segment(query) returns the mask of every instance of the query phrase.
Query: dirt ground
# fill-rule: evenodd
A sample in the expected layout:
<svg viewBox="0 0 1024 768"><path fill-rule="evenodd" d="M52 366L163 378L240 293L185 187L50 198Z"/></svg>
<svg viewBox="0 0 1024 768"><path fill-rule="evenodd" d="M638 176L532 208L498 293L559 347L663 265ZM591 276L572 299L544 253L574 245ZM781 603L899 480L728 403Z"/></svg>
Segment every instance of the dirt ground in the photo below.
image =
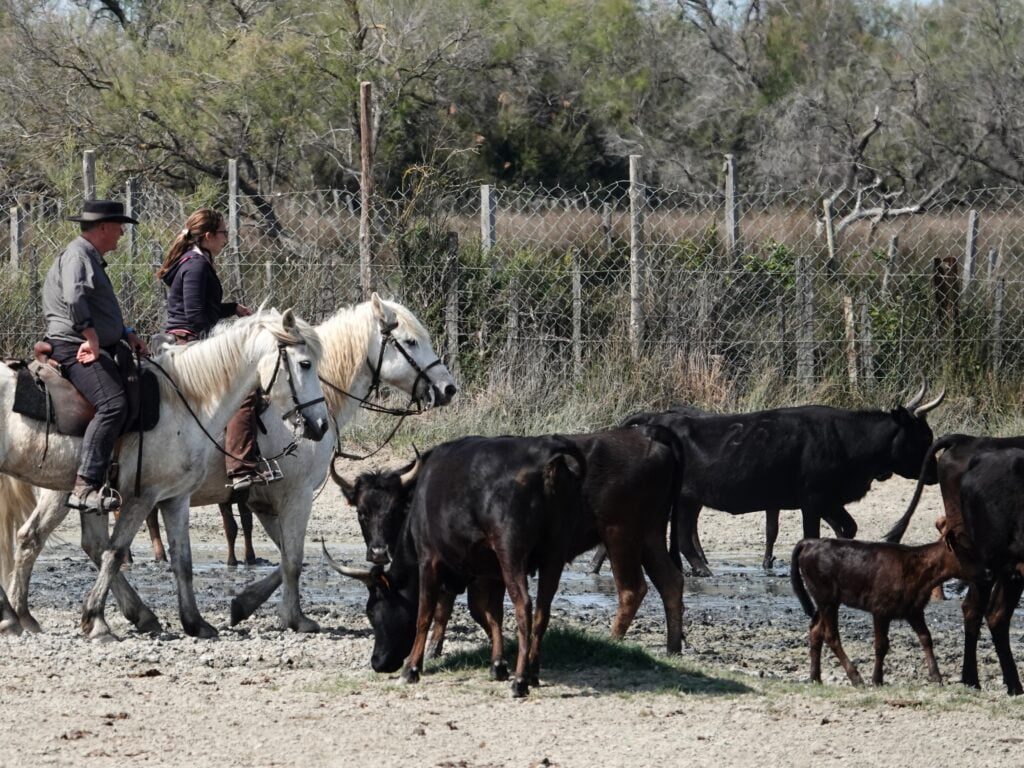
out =
<svg viewBox="0 0 1024 768"><path fill-rule="evenodd" d="M854 766L927 764L1020 765L1022 758L1024 703L1006 698L991 644L984 637L980 652L983 691L968 691L958 684L962 638L958 600L933 603L927 612L946 685L928 685L915 635L903 624L894 625L884 689L853 689L826 649L823 686L808 685L807 622L788 584L788 555L800 534L798 513L783 513L777 566L770 576L760 571L764 516L734 517L705 510L700 530L716 576L708 579L686 578L686 646L680 659L664 657L664 620L656 593L650 593L627 639L654 655L653 669L563 665L542 673L543 683L525 700L512 700L506 683L490 683L482 666L427 672L420 684L410 686L368 669L372 640L363 611L365 592L358 583L346 583L322 562L318 541L323 536L335 557L359 564L364 555L353 513L331 486L318 498L309 532L303 584L305 609L324 629L315 636L279 630L272 604L236 628L228 627L229 597L249 581L266 574L266 567L226 569L219 515L213 507L193 511L199 605L221 633L214 641L198 641L180 634L171 573L149 559L147 542L137 538L129 579L159 615L166 631L159 636L138 635L109 605L108 616L120 642L93 645L76 630L80 603L95 574L78 547L78 522L73 516L57 531L36 567L30 596L45 633L0 640L0 766L162 764L220 765L497 766L777 765ZM611 576L589 576L585 556L567 569L555 606L553 629L581 628L597 642L605 637L615 608ZM912 482L896 479L880 485L851 510L864 538L878 538L901 513L913 490ZM841 620L846 649L865 674L871 673L871 625L867 616L845 611ZM460 601L446 648L448 655L476 648L485 641ZM929 488L906 541L932 541L939 499ZM257 554L277 561L271 543L259 530ZM1011 637L1019 652L1022 628L1016 621Z"/></svg>

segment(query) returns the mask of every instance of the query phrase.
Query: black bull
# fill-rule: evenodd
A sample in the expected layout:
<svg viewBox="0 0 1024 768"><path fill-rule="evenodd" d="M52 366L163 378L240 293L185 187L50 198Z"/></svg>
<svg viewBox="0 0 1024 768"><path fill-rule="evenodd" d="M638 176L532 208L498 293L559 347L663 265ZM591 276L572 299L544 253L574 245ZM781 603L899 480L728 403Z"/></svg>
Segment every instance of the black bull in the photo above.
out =
<svg viewBox="0 0 1024 768"><path fill-rule="evenodd" d="M698 516L703 505L737 515L762 510L801 509L803 517L803 538L819 538L822 518L831 524L842 536L853 537L857 527L844 506L865 496L874 480L885 479L894 474L916 479L933 436L925 415L942 401L942 394L922 405L926 384L910 402L890 411L855 411L815 405L775 409L735 415L692 415L683 410L640 414L625 420L623 424L659 424L673 431L681 443L685 472L675 512L680 549L697 575L711 575L697 532Z"/></svg>
<svg viewBox="0 0 1024 768"><path fill-rule="evenodd" d="M586 472L586 459L575 445L559 436L531 437L468 437L437 446L420 460L410 507L401 530L391 566L387 571L378 566L367 572L334 565L342 574L361 578L370 590L366 610L376 637L371 663L376 671L395 671L408 653L402 678L411 683L419 679L428 633L441 591L460 592L472 581L488 583L481 606L492 642L492 677L506 678L500 616L492 616L490 595L507 590L515 608L519 645L513 692L524 696L539 674L541 643L550 614L550 605L561 576L571 531L578 518L581 485ZM533 617L526 575L538 572L536 611Z"/></svg>
<svg viewBox="0 0 1024 768"><path fill-rule="evenodd" d="M1003 680L1010 696L1024 693L1009 642L1010 623L1024 586L1024 437L991 438L954 434L939 438L929 450L924 463L936 466L947 526L954 536L955 551L962 567L960 575L970 585L962 606L965 628L962 684L980 688L977 660L977 648L982 619L986 620L1000 664ZM920 500L924 480L920 479L907 511L885 538L890 541L900 541Z"/></svg>

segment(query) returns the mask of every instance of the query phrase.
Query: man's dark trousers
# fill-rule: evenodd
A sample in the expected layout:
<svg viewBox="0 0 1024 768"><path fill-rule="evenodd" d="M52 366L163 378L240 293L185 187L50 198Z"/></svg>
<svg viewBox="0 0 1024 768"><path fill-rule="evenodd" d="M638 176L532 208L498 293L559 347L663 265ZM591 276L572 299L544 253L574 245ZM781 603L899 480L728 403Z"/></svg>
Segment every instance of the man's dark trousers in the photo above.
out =
<svg viewBox="0 0 1024 768"><path fill-rule="evenodd" d="M76 358L80 344L54 340L52 357L61 364L65 375L85 398L95 407L96 413L86 429L83 441L78 474L99 487L104 482L114 446L127 418L129 407L123 379L113 356L115 347L104 348L107 354L101 354L98 359L88 364L79 363Z"/></svg>

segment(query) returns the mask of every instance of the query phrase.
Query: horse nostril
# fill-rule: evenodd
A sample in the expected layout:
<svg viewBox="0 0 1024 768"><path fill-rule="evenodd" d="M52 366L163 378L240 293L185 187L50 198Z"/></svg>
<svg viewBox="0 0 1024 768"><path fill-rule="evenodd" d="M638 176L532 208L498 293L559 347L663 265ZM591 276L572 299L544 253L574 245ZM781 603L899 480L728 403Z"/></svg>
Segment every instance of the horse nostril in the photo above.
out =
<svg viewBox="0 0 1024 768"><path fill-rule="evenodd" d="M453 384L448 384L444 390L444 394L445 402L449 402L453 398L457 392L457 387Z"/></svg>

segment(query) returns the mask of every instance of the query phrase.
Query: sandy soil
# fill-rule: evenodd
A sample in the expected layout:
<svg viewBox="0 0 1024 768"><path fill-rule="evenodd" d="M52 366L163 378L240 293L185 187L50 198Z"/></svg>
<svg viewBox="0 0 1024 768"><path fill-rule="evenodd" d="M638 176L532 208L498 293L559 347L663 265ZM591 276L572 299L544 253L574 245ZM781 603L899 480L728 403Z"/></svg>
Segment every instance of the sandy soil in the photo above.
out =
<svg viewBox="0 0 1024 768"><path fill-rule="evenodd" d="M0 640L0 766L160 764L481 766L792 765L900 765L915 764L1020 765L1024 735L1022 703L1005 697L991 644L985 638L980 653L983 690L979 693L958 686L962 637L958 600L932 604L928 615L941 668L951 681L940 687L927 684L915 636L904 624L894 626L885 688L854 690L826 649L824 687L807 685L806 620L788 587L788 554L799 536L799 514L784 513L774 575L760 572L764 517L704 512L700 528L716 577L687 580L687 645L680 660L663 657L663 619L656 593L651 592L627 638L656 656L654 670L568 665L545 671L542 684L525 700L511 700L506 683L489 683L484 667L430 672L414 687L368 669L372 640L363 612L364 592L324 567L317 542L323 536L334 554L358 564L363 553L353 514L332 486L319 497L310 527L303 584L306 610L325 630L316 636L279 631L271 604L237 628L227 627L229 597L266 568L227 570L217 510L194 511L198 597L205 614L222 632L216 641L197 641L180 634L171 575L165 566L149 562L147 542L138 538L129 577L168 630L158 637L138 635L110 606L108 614L121 642L92 645L76 631L80 602L94 575L78 548L78 521L69 517L45 550L34 575L31 604L46 633ZM566 571L552 627L582 629L598 640L606 635L614 609L610 575L589 576L584 557ZM901 513L913 483L896 479L879 486L852 510L864 538L878 538ZM841 619L846 649L865 674L871 672L871 626L867 616L847 611ZM448 654L477 648L485 640L460 604L449 632ZM929 488L907 541L931 541L939 500ZM273 547L260 531L257 553L275 560ZM1020 649L1019 621L1011 636Z"/></svg>

